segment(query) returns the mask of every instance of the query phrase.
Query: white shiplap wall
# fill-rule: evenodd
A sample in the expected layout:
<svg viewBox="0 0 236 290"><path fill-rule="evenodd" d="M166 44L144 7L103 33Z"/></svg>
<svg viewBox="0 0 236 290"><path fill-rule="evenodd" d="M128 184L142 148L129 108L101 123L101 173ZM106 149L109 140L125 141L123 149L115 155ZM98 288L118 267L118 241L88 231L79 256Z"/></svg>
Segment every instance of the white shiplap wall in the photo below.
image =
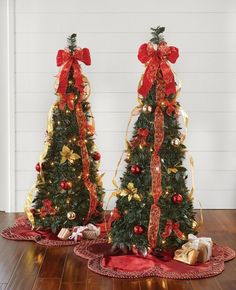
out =
<svg viewBox="0 0 236 290"><path fill-rule="evenodd" d="M36 177L34 166L42 149L48 109L54 100L54 77L57 73L55 59L57 50L65 46L67 36L74 32L78 33L79 45L89 47L92 55L92 67L83 67L83 71L91 81L92 91L91 101L96 123L98 146L102 154L101 170L106 172L104 183L108 195L112 187L111 180L124 143L124 133L128 119L129 113L136 103L136 90L143 68L136 56L139 45L150 38L149 28L158 25L166 26L165 37L169 44L179 47L180 57L174 68L182 82L183 88L180 101L190 117L190 126L187 144L195 159L196 173L196 197L201 201L204 208L236 208L236 88L236 1L204 0L195 1L183 0L176 1L150 0L146 1L140 0L129 1L125 0L114 1L104 0L67 0L16 0L16 24L15 28L16 54L16 210L21 211L28 190Z"/></svg>

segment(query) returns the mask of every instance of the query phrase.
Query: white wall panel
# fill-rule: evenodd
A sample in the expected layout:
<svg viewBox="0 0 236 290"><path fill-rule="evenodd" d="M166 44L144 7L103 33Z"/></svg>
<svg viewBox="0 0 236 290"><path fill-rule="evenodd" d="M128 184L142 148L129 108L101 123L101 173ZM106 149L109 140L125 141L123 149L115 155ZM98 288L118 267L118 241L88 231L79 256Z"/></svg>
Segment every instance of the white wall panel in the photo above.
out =
<svg viewBox="0 0 236 290"><path fill-rule="evenodd" d="M101 171L105 171L104 184L107 190L106 201L112 189L111 180L124 144L124 133L130 112L137 102L137 86L144 67L137 59L138 46L150 39L149 27L160 25L166 26L166 41L180 48L180 58L173 67L182 83L182 93L179 99L190 118L189 134L186 143L194 157L196 172L196 198L200 200L204 208L236 208L236 88L236 1L207 0L191 1L187 0L171 1L150 0L145 2L140 0L121 1L97 0L56 0L16 0L16 28L15 34L16 46L15 50L16 62L16 196L17 210L22 210L27 191L35 180L34 166L42 149L46 126L48 109L56 98L54 94L54 77L58 71L55 61L57 50L66 46L66 37L76 31L81 47L90 47L93 64L89 67L83 66L83 70L90 80L92 88L91 101L96 123L97 135L96 141L102 155ZM112 200L110 207L115 206ZM199 207L197 201L194 206Z"/></svg>

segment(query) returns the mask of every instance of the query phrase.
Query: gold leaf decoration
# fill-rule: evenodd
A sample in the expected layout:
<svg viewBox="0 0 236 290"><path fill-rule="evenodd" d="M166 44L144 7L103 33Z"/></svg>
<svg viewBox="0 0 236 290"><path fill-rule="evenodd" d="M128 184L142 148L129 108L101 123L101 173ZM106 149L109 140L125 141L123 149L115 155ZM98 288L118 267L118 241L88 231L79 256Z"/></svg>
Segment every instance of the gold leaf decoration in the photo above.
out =
<svg viewBox="0 0 236 290"><path fill-rule="evenodd" d="M80 156L76 153L72 152L74 151L70 149L70 148L65 145L64 145L61 152L60 151L61 157L61 161L60 163L62 164L66 162L67 160L72 163L76 160L80 158Z"/></svg>

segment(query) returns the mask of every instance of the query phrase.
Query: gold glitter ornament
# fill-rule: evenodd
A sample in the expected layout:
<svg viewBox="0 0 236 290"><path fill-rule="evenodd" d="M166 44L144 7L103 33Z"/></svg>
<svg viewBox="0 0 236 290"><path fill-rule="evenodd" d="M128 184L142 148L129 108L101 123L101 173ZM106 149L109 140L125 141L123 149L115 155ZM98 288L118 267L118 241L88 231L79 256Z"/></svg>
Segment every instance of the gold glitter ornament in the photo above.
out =
<svg viewBox="0 0 236 290"><path fill-rule="evenodd" d="M71 211L67 213L67 217L69 220L73 220L77 217L76 216L75 212Z"/></svg>

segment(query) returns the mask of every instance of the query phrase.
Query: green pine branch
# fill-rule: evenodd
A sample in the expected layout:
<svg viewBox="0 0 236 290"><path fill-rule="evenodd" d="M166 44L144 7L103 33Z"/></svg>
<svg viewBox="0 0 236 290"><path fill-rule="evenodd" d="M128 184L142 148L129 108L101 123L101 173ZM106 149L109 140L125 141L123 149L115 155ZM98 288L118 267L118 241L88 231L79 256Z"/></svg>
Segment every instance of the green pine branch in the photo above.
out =
<svg viewBox="0 0 236 290"><path fill-rule="evenodd" d="M162 33L165 31L165 27L157 26L157 28L151 28L152 39L149 40L154 44L158 44L163 41L164 41L164 37Z"/></svg>
<svg viewBox="0 0 236 290"><path fill-rule="evenodd" d="M77 36L74 32L72 35L67 38L68 48L72 54L76 49L77 47L77 42L76 38Z"/></svg>

